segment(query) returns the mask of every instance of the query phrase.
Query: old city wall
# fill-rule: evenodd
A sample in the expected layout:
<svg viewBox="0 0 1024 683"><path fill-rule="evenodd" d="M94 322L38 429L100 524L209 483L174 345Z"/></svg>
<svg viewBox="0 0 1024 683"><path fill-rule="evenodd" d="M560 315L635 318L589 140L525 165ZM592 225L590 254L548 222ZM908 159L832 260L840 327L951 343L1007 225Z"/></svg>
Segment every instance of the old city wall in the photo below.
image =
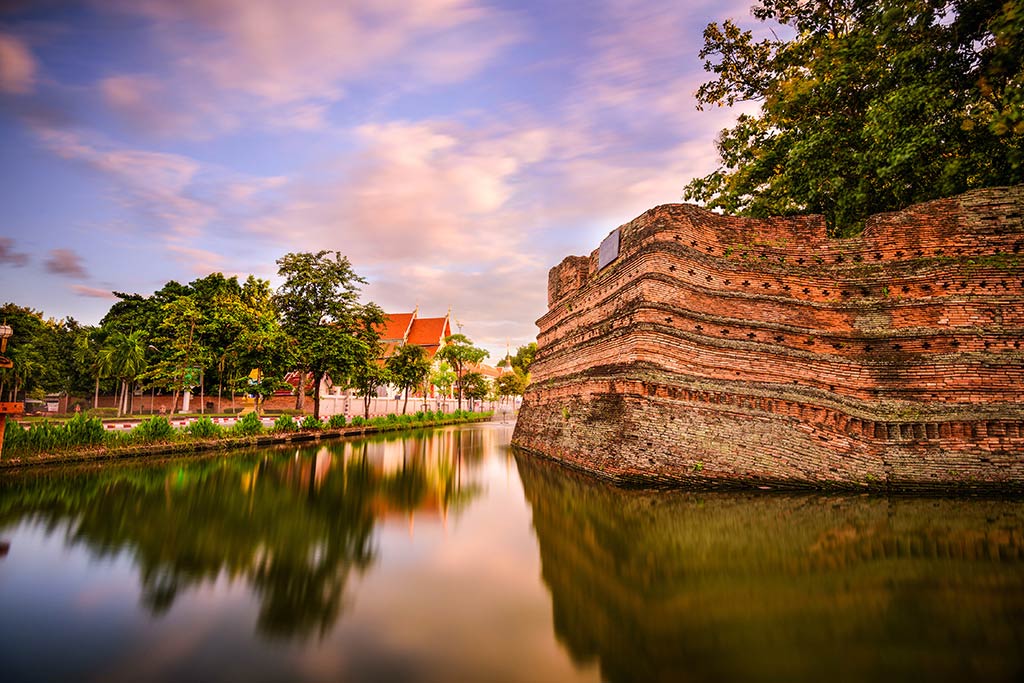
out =
<svg viewBox="0 0 1024 683"><path fill-rule="evenodd" d="M1024 187L987 189L870 218L861 237L828 239L821 217L750 219L722 216L688 205L660 205L613 232L605 242L608 252L564 259L548 276L549 311L540 320L532 387L524 402L514 439L518 445L616 480L731 485L770 482L780 485L889 488L1024 488L1024 252Z"/></svg>

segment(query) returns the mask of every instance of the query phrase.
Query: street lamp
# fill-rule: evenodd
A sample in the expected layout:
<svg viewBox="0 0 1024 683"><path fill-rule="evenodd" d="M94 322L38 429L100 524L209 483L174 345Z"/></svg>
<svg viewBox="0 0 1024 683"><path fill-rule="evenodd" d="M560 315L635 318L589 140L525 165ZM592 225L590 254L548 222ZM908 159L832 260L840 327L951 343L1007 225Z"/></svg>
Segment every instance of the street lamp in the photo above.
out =
<svg viewBox="0 0 1024 683"><path fill-rule="evenodd" d="M13 402L0 402L0 457L2 457L2 451L7 415L17 415L23 413L23 403ZM13 330L5 321L0 327L0 354L6 353L7 343L8 339L13 335ZM0 355L0 368L13 368L13 364L12 360Z"/></svg>
<svg viewBox="0 0 1024 683"><path fill-rule="evenodd" d="M0 325L0 352L6 352L7 341L13 334L13 328L7 324L5 319L4 324Z"/></svg>

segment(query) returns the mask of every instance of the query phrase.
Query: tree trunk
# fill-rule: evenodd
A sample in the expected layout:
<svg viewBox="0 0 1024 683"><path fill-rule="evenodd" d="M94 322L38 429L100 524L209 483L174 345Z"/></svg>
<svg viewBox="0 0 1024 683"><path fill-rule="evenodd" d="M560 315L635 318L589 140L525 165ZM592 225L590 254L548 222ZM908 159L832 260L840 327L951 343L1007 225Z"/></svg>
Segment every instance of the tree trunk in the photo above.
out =
<svg viewBox="0 0 1024 683"><path fill-rule="evenodd" d="M369 417L370 395L368 394L363 397L364 407L364 418L368 420L370 416Z"/></svg>
<svg viewBox="0 0 1024 683"><path fill-rule="evenodd" d="M298 384L296 390L296 398L295 409L300 411L304 409L304 405L305 393L304 389L307 372L303 368L300 372Z"/></svg>
<svg viewBox="0 0 1024 683"><path fill-rule="evenodd" d="M94 398L94 409L98 409L99 392L100 382L100 378L97 374L95 385Z"/></svg>
<svg viewBox="0 0 1024 683"><path fill-rule="evenodd" d="M404 399L402 411L402 414L405 415L407 411L407 407L409 394L409 387L406 385L405 390Z"/></svg>
<svg viewBox="0 0 1024 683"><path fill-rule="evenodd" d="M179 392L179 388L175 388L173 395L172 402L170 410L170 414L172 415L176 413Z"/></svg>
<svg viewBox="0 0 1024 683"><path fill-rule="evenodd" d="M313 373L313 383L314 389L313 393L314 399L314 408L313 415L318 421L320 418L320 398L318 389L324 373L317 374ZM300 389L305 383L305 372L303 372L300 382ZM304 391L300 392L304 395Z"/></svg>

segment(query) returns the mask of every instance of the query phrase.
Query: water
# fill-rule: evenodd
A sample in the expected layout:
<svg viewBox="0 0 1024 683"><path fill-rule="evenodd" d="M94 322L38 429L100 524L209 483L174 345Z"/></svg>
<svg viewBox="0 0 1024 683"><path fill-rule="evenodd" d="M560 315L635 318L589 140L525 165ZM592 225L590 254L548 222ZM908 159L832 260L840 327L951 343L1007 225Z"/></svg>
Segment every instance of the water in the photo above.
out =
<svg viewBox="0 0 1024 683"><path fill-rule="evenodd" d="M0 660L5 681L63 680L90 681L204 680L289 681L569 681L870 680L888 678L1019 680L1024 676L1024 507L1020 500L923 499L759 493L735 494L620 490L508 449L511 426L485 424L286 450L263 450L199 459L85 467L0 477L0 537L10 548L0 560Z"/></svg>

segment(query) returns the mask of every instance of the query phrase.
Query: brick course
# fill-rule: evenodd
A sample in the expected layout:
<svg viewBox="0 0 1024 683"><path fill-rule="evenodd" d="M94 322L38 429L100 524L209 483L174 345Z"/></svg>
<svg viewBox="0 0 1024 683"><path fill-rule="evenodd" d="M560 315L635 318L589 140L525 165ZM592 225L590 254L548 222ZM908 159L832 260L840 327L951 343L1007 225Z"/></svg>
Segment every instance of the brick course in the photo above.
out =
<svg viewBox="0 0 1024 683"><path fill-rule="evenodd" d="M721 216L690 205L659 205L620 228L619 258L599 270L597 249L588 256L570 256L549 272L549 311L539 320L538 351L513 441L520 446L618 481L726 486L765 485L844 488L1024 490L1024 186L982 190L870 218L861 237L830 240L820 216L760 219Z"/></svg>

